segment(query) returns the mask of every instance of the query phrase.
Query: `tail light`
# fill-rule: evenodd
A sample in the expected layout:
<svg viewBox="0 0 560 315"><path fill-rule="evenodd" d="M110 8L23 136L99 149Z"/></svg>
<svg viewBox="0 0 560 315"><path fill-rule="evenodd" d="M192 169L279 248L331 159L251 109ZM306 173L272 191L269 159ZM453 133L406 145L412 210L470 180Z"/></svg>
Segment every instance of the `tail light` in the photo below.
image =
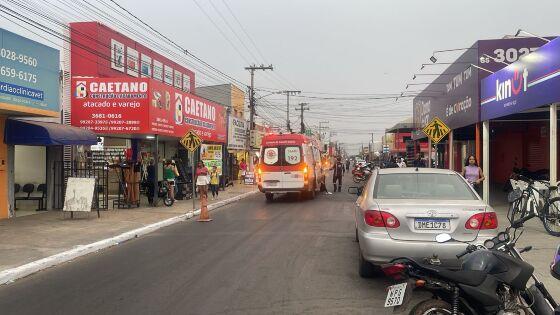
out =
<svg viewBox="0 0 560 315"><path fill-rule="evenodd" d="M400 224L399 220L394 216L388 212L376 210L366 210L364 214L364 219L366 224L370 226L378 227L395 228L399 228Z"/></svg>
<svg viewBox="0 0 560 315"><path fill-rule="evenodd" d="M390 265L381 268L383 272L387 277L390 277L396 279L400 279L407 268L406 265L397 263L398 264Z"/></svg>
<svg viewBox="0 0 560 315"><path fill-rule="evenodd" d="M470 217L465 224L465 228L471 230L475 230L496 229L498 226L498 221L497 216L495 212L487 212L483 213L478 213Z"/></svg>
<svg viewBox="0 0 560 315"><path fill-rule="evenodd" d="M303 166L303 176L305 181L309 180L308 179L308 173L309 171L308 166L309 165L305 164Z"/></svg>

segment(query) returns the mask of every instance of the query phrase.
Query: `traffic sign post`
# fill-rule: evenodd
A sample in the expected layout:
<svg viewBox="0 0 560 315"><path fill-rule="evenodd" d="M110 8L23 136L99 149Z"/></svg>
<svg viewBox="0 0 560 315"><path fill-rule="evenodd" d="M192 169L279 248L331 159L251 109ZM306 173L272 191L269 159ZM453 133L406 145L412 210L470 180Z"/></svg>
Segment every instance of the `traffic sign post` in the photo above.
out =
<svg viewBox="0 0 560 315"><path fill-rule="evenodd" d="M450 132L450 128L442 121L437 117L433 117L435 118L428 124L423 128L423 132L427 135L432 142L437 144L442 139Z"/></svg>
<svg viewBox="0 0 560 315"><path fill-rule="evenodd" d="M195 173L194 152L199 148L202 141L200 137L192 130L189 130L181 139L179 142L190 152L190 157L192 165L192 172L191 176L192 180L192 188L193 198L192 196L193 204L193 213L196 208L195 191L196 187L195 178ZM208 215L207 200L207 195L200 194L199 198L200 198L201 211L199 221L203 221L206 222L211 220Z"/></svg>

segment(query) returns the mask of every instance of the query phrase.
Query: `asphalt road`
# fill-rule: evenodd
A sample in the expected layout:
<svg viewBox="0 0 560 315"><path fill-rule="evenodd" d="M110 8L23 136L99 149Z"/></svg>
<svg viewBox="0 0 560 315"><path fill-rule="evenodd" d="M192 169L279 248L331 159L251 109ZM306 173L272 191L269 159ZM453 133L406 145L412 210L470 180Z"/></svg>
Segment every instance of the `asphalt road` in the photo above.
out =
<svg viewBox="0 0 560 315"><path fill-rule="evenodd" d="M199 223L192 220L165 228L143 237L36 274L0 288L0 314L276 314L341 314L384 314L385 287L390 283L384 279L361 279L357 273L358 251L355 240L352 208L356 196L347 194L345 185L343 192L330 195L322 195L311 201L300 201L291 196L282 197L272 203L266 203L263 193L212 212L214 222Z"/></svg>

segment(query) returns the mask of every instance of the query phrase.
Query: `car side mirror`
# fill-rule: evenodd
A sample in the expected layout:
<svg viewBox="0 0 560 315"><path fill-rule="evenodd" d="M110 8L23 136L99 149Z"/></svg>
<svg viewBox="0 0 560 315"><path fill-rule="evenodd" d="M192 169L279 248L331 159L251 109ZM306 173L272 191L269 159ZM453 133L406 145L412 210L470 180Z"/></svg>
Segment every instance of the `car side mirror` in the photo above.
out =
<svg viewBox="0 0 560 315"><path fill-rule="evenodd" d="M348 189L348 193L352 194L361 195L363 190L363 186L357 187L359 186L350 186Z"/></svg>

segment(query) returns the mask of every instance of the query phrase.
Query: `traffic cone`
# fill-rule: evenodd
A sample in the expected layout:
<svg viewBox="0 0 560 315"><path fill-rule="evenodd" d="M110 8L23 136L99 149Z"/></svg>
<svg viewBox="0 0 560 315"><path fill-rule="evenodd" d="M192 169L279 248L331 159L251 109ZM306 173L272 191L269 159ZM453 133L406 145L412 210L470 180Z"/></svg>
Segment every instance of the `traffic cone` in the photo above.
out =
<svg viewBox="0 0 560 315"><path fill-rule="evenodd" d="M200 200L201 210L199 218L197 221L200 222L209 222L213 220L209 217L208 204L208 195L206 190L204 193L200 193Z"/></svg>

